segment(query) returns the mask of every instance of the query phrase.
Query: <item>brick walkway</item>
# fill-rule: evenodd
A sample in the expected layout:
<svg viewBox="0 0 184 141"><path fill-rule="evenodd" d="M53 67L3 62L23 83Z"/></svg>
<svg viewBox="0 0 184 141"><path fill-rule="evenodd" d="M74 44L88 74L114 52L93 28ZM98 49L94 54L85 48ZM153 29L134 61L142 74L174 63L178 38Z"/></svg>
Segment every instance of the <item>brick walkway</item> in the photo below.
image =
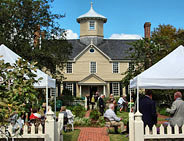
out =
<svg viewBox="0 0 184 141"><path fill-rule="evenodd" d="M81 130L78 138L78 141L110 141L110 139L107 133L107 128L105 127L101 128L89 127L78 127L80 128L77 128Z"/></svg>
<svg viewBox="0 0 184 141"><path fill-rule="evenodd" d="M101 128L89 127L79 127L76 129L80 129L80 133L78 139L78 141L110 141L110 139L107 132L107 128L105 127ZM158 124L163 124L161 123L165 122L165 117L166 118L168 118L167 116L159 115L158 116L159 118L164 119L164 121L160 121L159 120ZM85 117L89 117L90 111L91 110L87 111Z"/></svg>
<svg viewBox="0 0 184 141"><path fill-rule="evenodd" d="M80 133L78 139L78 141L110 141L110 139L107 132L107 128L105 127L101 128L89 127L79 127L76 129L80 129ZM88 110L85 115L85 117L89 117L90 113L90 110Z"/></svg>

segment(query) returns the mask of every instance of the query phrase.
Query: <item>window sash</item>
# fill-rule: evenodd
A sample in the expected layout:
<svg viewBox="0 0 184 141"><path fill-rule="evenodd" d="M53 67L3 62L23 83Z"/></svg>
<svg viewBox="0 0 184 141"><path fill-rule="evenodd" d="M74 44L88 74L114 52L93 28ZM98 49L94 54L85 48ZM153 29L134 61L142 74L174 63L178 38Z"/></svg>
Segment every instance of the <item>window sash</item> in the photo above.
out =
<svg viewBox="0 0 184 141"><path fill-rule="evenodd" d="M90 65L90 72L92 73L96 73L96 62L91 62Z"/></svg>
<svg viewBox="0 0 184 141"><path fill-rule="evenodd" d="M117 62L113 62L113 73L119 73L119 63Z"/></svg>
<svg viewBox="0 0 184 141"><path fill-rule="evenodd" d="M70 62L68 62L66 68L67 68L66 71L68 73L72 73L72 63Z"/></svg>
<svg viewBox="0 0 184 141"><path fill-rule="evenodd" d="M73 84L71 83L66 83L66 89L71 90L69 91L73 92Z"/></svg>
<svg viewBox="0 0 184 141"><path fill-rule="evenodd" d="M114 95L115 96L119 96L120 91L119 90L119 83L112 83L112 92Z"/></svg>
<svg viewBox="0 0 184 141"><path fill-rule="evenodd" d="M95 21L89 21L89 29L91 30L95 30Z"/></svg>

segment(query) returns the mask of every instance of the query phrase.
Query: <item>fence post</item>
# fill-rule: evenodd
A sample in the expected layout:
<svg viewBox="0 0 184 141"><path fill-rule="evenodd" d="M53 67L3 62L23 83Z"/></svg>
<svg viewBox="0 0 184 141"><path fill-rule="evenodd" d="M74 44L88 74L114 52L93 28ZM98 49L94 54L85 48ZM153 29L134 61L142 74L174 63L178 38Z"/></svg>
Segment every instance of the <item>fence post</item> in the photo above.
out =
<svg viewBox="0 0 184 141"><path fill-rule="evenodd" d="M144 124L142 120L142 115L138 110L135 114L135 135L134 133L135 137L135 141L144 141Z"/></svg>
<svg viewBox="0 0 184 141"><path fill-rule="evenodd" d="M53 113L52 109L49 109L47 113L46 114L45 130L46 137L46 141L55 141L54 135L55 121L53 117L54 115L54 111Z"/></svg>
<svg viewBox="0 0 184 141"><path fill-rule="evenodd" d="M58 136L61 136L59 138L60 140L58 141L63 141L63 134L62 133L64 121L64 113L59 113L58 118L58 132L59 132Z"/></svg>
<svg viewBox="0 0 184 141"><path fill-rule="evenodd" d="M134 129L135 131L134 124L134 113L130 112L132 113L129 113L129 141L134 141L134 136L135 132Z"/></svg>
<svg viewBox="0 0 184 141"><path fill-rule="evenodd" d="M87 97L85 97L85 108L87 111Z"/></svg>

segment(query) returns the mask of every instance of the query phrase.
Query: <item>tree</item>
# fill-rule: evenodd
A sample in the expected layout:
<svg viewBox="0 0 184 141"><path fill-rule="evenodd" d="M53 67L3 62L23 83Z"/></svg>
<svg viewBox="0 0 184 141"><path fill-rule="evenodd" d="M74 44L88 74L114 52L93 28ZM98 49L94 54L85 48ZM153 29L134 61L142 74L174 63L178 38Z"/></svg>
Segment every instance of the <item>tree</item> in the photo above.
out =
<svg viewBox="0 0 184 141"><path fill-rule="evenodd" d="M122 81L123 81L124 86L128 86L129 84L129 80L136 76L142 72L147 69L152 65L156 63L160 58L161 54L165 51L163 47L163 46L156 44L150 39L146 38L139 40L132 43L132 48L128 51L129 57L131 60L129 69L124 73L125 75L125 76Z"/></svg>
<svg viewBox="0 0 184 141"><path fill-rule="evenodd" d="M4 44L25 59L29 61L37 61L40 68L46 67L51 73L56 74L56 65L61 67L62 70L61 64L67 60L69 55L71 51L71 45L68 44L66 40L64 40L65 30L61 28L56 21L64 17L64 15L57 14L53 14L50 10L53 0L1 0L0 3L0 44Z"/></svg>
<svg viewBox="0 0 184 141"><path fill-rule="evenodd" d="M16 63L12 65L8 63L4 63L3 59L0 62L0 73L1 79L0 84L1 82L0 89L0 122L6 122L9 117L10 117L12 113L16 112L20 114L22 112L27 112L30 110L27 105L31 105L31 103L35 104L37 103L32 103L37 101L38 92L33 86L33 84L41 80L43 78L39 78L38 80L35 79L36 75L35 73L37 68L35 67L35 63L30 63L30 64L26 61L22 59L19 59Z"/></svg>
<svg viewBox="0 0 184 141"><path fill-rule="evenodd" d="M125 76L122 81L125 85L125 86L129 85L129 80L136 76L156 63L161 59L180 45L184 45L184 30L182 29L177 29L171 25L159 25L157 29L156 27L153 32L151 34L151 38L149 39L147 38L140 40L137 41L132 44L132 47L128 53L129 54L129 58L131 58L132 62L130 63L132 63L134 67L131 68L131 67L125 72Z"/></svg>

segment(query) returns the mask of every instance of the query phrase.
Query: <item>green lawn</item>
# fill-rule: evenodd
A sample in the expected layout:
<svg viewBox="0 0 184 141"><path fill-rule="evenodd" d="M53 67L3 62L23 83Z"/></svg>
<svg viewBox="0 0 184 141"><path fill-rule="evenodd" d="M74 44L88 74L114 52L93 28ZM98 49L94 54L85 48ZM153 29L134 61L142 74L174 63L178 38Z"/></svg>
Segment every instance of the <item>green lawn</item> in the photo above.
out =
<svg viewBox="0 0 184 141"><path fill-rule="evenodd" d="M129 139L128 138L128 134L122 134L124 135L120 134L118 134L114 132L114 128L111 128L108 134L109 134L110 140L111 141L128 141ZM118 132L120 133L120 129L118 129Z"/></svg>
<svg viewBox="0 0 184 141"><path fill-rule="evenodd" d="M126 135L116 134L109 134L110 140L111 141L128 141L129 140L127 136L126 138Z"/></svg>
<svg viewBox="0 0 184 141"><path fill-rule="evenodd" d="M80 131L79 129L75 129L74 131L67 132L63 132L63 140L66 141L77 141L78 139L78 138Z"/></svg>

